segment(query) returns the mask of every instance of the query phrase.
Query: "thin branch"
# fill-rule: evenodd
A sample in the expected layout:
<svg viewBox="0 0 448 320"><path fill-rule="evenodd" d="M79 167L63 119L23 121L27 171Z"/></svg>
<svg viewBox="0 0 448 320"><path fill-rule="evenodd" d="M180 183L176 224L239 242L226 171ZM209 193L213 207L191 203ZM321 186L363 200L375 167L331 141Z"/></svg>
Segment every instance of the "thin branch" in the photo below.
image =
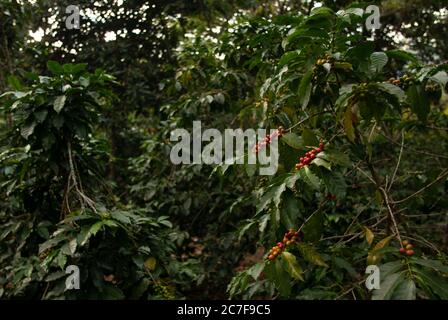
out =
<svg viewBox="0 0 448 320"><path fill-rule="evenodd" d="M378 189L382 192L383 196L385 202L395 229L397 237L401 245L402 242L401 237L396 220L393 212L390 205L390 201L387 193L385 189L381 187Z"/></svg>
<svg viewBox="0 0 448 320"><path fill-rule="evenodd" d="M411 147L407 146L404 147L404 148L410 151L415 153L427 155L435 158L439 158L448 159L448 156L437 154L425 151L415 149ZM387 139L387 140L396 145L401 145L386 135L381 133L381 135Z"/></svg>
<svg viewBox="0 0 448 320"><path fill-rule="evenodd" d="M296 231L299 232L302 230L302 229L311 218L316 214L321 211L322 207L329 201L327 200L323 200L325 201L321 202L317 209L309 216L307 218L302 224L298 230Z"/></svg>
<svg viewBox="0 0 448 320"><path fill-rule="evenodd" d="M402 139L400 151L396 167L395 168L394 172L391 179L389 186L387 188L387 183L386 185L387 191L391 191L390 190L394 182L398 169L400 164L403 151L404 145L404 131L401 132L402 138Z"/></svg>
<svg viewBox="0 0 448 320"><path fill-rule="evenodd" d="M86 209L85 208L84 203L86 203L96 214L97 212L95 205L95 202L87 196L80 190L78 182L76 178L77 174L76 174L73 162L72 152L71 148L71 144L69 141L67 144L68 149L69 161L70 171L69 176L69 180L71 179L78 195L80 198L80 202L82 210Z"/></svg>
<svg viewBox="0 0 448 320"><path fill-rule="evenodd" d="M330 112L328 111L322 111L318 112L308 116L300 121L284 131L290 131L290 133L292 129L302 124L312 118L312 117L326 113Z"/></svg>
<svg viewBox="0 0 448 320"><path fill-rule="evenodd" d="M400 200L395 201L391 201L391 203L396 204L402 203L408 200L421 193L444 178L447 176L448 176L448 169L446 169L441 173L440 173L438 177L433 181L427 185L416 192L405 198Z"/></svg>

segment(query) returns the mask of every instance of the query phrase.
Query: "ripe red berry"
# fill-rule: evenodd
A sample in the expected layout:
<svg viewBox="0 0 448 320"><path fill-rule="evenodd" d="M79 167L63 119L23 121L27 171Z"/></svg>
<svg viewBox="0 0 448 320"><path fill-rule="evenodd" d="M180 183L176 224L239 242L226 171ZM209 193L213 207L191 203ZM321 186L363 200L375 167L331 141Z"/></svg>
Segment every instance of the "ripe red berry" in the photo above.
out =
<svg viewBox="0 0 448 320"><path fill-rule="evenodd" d="M404 248L400 248L399 251L401 254L405 254L406 253L406 249Z"/></svg>
<svg viewBox="0 0 448 320"><path fill-rule="evenodd" d="M406 252L407 256L411 256L414 255L414 251L412 250L407 250Z"/></svg>
<svg viewBox="0 0 448 320"><path fill-rule="evenodd" d="M319 148L324 149L324 145L325 146L323 142L320 142L319 144Z"/></svg>
<svg viewBox="0 0 448 320"><path fill-rule="evenodd" d="M321 148L317 148L315 149L316 153L319 153L323 150Z"/></svg>

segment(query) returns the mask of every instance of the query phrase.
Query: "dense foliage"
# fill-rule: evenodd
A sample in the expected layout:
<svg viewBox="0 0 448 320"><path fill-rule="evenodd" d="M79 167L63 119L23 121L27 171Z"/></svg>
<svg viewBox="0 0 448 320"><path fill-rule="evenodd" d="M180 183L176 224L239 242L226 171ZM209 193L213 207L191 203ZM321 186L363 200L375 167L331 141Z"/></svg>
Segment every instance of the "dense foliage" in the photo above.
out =
<svg viewBox="0 0 448 320"><path fill-rule="evenodd" d="M348 1L301 1L92 1L79 2L84 11L80 30L65 29L65 1L22 2L2 0L0 4L0 135L0 298L69 299L101 298L112 299L238 298L291 299L448 299L448 197L448 68L445 38L448 12L442 1L374 1L367 3ZM176 128L190 129L198 119L204 128L260 128L279 129L279 168L274 176L258 176L255 164L175 165L170 161L170 133ZM381 29L372 33L364 27L369 14L363 11L372 2L381 8ZM66 269L70 265L80 266L82 290L66 290ZM381 272L381 288L370 292L365 285L367 265L377 265ZM41 41L33 40L27 33L40 27L45 31Z"/></svg>

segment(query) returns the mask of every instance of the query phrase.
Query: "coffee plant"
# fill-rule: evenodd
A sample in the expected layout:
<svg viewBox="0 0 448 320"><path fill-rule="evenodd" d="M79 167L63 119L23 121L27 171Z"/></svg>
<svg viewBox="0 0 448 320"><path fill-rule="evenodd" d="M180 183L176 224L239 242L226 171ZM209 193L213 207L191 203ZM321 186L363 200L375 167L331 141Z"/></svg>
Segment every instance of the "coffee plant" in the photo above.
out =
<svg viewBox="0 0 448 320"><path fill-rule="evenodd" d="M313 1L215 1L195 2L169 1L150 5L112 0L107 8L83 1L84 8L101 19L82 18L80 31L65 29L64 1L25 2L21 8L14 0L0 3L0 237L0 299L365 299L381 300L448 299L448 197L448 57L446 53L446 4L411 0L408 7L392 1L322 1L320 7ZM240 163L200 164L172 164L169 155L175 144L170 138L176 128L191 129L194 121L200 121L204 129L273 129L245 150ZM259 164L248 163L249 156L271 151L278 142L278 167L274 175L258 175ZM381 30L366 30L366 6L373 3L381 7ZM67 288L68 266L80 267L80 290ZM379 286L369 288L367 270L374 265L379 271ZM27 35L38 26L46 31L39 41Z"/></svg>

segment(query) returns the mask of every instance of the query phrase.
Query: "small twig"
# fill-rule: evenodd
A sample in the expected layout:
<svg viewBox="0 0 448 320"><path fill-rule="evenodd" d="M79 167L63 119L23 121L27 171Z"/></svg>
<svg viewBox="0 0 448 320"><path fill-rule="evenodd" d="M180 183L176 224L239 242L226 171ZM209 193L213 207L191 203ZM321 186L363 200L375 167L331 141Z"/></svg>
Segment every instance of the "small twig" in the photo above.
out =
<svg viewBox="0 0 448 320"><path fill-rule="evenodd" d="M395 201L391 201L392 204L397 204L402 203L421 193L430 187L438 182L445 177L448 176L448 169L445 169L436 179L424 187L407 197L403 199Z"/></svg>
<svg viewBox="0 0 448 320"><path fill-rule="evenodd" d="M299 232L302 230L302 229L311 218L321 210L324 205L329 201L327 199L320 203L320 204L316 210L309 216L307 218L302 224L298 230L296 231Z"/></svg>
<svg viewBox="0 0 448 320"><path fill-rule="evenodd" d="M394 226L398 240L399 240L400 244L402 243L401 237L396 220L393 212L391 208L389 198L387 193L385 189L381 187L379 187L379 190L382 192L384 200Z"/></svg>
<svg viewBox="0 0 448 320"><path fill-rule="evenodd" d="M72 153L71 147L71 143L69 141L67 144L68 149L69 161L70 170L69 179L70 180L71 179L78 195L80 198L80 202L82 210L86 209L85 208L84 203L86 203L96 214L97 212L95 205L95 202L85 195L79 188L79 186L76 177L77 175L74 168Z"/></svg>
<svg viewBox="0 0 448 320"><path fill-rule="evenodd" d="M400 151L396 167L395 168L394 172L391 179L389 186L386 185L387 191L391 191L390 190L394 182L398 169L400 164L403 151L404 145L404 133L402 130L402 139Z"/></svg>
<svg viewBox="0 0 448 320"><path fill-rule="evenodd" d="M433 244L427 240L420 236L419 237L420 239L415 238L411 237L408 236L407 238L411 240L425 244L428 247L434 250L435 251L439 254L441 253L439 249Z"/></svg>
<svg viewBox="0 0 448 320"><path fill-rule="evenodd" d="M289 128L285 130L291 132L292 129L302 124L307 121L313 117L322 114L330 112L328 111L321 111L308 116L300 121Z"/></svg>
<svg viewBox="0 0 448 320"><path fill-rule="evenodd" d="M415 149L411 147L407 146L406 145L405 149L410 150L410 151L415 153L427 155L432 157L439 158L448 159L448 156L437 154L425 151ZM399 143L395 141L386 135L384 134L381 135L384 137L392 143L396 145L399 145Z"/></svg>

